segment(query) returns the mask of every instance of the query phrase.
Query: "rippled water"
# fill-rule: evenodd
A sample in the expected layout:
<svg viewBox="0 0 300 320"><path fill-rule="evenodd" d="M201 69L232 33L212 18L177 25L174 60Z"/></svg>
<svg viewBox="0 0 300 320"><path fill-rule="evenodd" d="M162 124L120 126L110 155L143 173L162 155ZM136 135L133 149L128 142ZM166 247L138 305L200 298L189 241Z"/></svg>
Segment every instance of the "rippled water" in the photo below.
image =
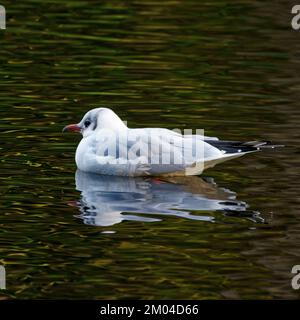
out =
<svg viewBox="0 0 300 320"><path fill-rule="evenodd" d="M0 291L0 298L174 298L178 299L299 298L299 293L290 287L292 265L300 264L299 168L299 84L299 34L290 28L290 5L285 1L179 1L63 1L47 1L29 0L25 2L6 1L7 30L0 30L1 189L0 220L0 264L5 265L7 276L7 291ZM99 106L112 108L132 127L205 128L206 134L228 139L267 139L287 146L283 149L259 153L225 163L205 172L203 176L170 180L97 177L75 171L74 154L80 136L60 134L62 127L69 123L77 122L88 109Z"/></svg>

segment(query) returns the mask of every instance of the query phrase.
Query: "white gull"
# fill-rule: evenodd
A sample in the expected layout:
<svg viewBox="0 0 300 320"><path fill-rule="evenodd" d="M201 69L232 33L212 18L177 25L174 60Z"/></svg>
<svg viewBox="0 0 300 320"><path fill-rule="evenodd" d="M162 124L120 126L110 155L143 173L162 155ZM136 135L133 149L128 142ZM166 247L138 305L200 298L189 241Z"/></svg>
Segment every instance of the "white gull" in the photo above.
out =
<svg viewBox="0 0 300 320"><path fill-rule="evenodd" d="M236 141L223 141L213 137L207 137L201 134L194 134L184 135L171 130L160 128L152 128L134 129L128 128L125 124L110 108L96 108L87 112L79 123L66 126L62 132L70 131L81 132L83 137L77 148L75 158L77 166L81 171L108 175L131 176L145 176L149 175L160 176L197 175L201 174L203 170L225 161L268 147L275 147L267 141L250 141L246 142Z"/></svg>

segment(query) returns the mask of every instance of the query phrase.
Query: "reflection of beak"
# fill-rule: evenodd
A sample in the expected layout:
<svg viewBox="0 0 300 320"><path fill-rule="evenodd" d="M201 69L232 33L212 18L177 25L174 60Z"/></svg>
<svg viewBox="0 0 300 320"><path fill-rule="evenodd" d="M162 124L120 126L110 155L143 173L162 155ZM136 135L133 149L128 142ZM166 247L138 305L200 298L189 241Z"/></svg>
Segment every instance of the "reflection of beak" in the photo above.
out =
<svg viewBox="0 0 300 320"><path fill-rule="evenodd" d="M76 124L70 124L63 128L62 132L64 133L65 132L80 132L81 130L80 126L79 126Z"/></svg>

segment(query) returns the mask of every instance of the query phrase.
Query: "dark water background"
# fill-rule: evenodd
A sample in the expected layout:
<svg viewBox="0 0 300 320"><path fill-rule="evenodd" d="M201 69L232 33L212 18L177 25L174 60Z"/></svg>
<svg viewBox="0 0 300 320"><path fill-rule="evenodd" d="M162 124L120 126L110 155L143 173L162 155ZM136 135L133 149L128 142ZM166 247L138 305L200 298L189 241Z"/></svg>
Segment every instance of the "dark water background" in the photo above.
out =
<svg viewBox="0 0 300 320"><path fill-rule="evenodd" d="M55 298L222 299L272 299L299 298L299 293L291 288L291 267L300 263L299 145L300 33L290 28L292 2L286 1L219 0L203 1L190 0L142 1L28 1L1 1L7 11L7 30L0 30L1 200L0 209L0 264L5 266L7 274L7 291L0 291L0 298ZM96 200L104 214L111 211L122 217L103 226L103 218L97 226L94 220L80 218L80 189L76 191L74 154L80 136L61 134L62 126L79 120L91 107L111 107L132 127L205 128L206 134L228 139L268 139L287 146L283 149L259 153L225 163L205 172L203 176L213 178L216 184L207 185L199 178L162 185L168 198L159 200L165 210L177 203L183 189L187 190L188 199L199 192L203 199L226 199L224 206L229 206L230 190L236 193L237 200L248 204L250 210L257 211L264 221L229 215L215 208L191 207L191 215L213 218L214 223L171 214L135 213L134 200L144 210L143 202L146 198L152 210L154 201L162 194L156 181L142 181L137 186L147 191L136 197L136 182L119 194L113 187L123 185L116 181L106 193L96 192ZM125 215L134 215L141 218L121 221ZM149 223L140 217L156 220Z"/></svg>

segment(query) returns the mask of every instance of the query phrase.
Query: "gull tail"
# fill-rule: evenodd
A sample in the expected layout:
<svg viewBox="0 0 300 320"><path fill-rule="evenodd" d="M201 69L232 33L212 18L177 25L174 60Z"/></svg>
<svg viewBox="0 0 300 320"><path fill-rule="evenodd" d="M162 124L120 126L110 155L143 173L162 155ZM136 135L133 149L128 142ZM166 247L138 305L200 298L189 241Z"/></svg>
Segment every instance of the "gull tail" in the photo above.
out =
<svg viewBox="0 0 300 320"><path fill-rule="evenodd" d="M254 141L249 141L245 142L239 141L232 141L212 140L211 140L206 141L206 142L222 151L227 154L244 153L258 151L262 149L273 149L277 147L285 147L282 145L277 145L273 144L269 141L262 140Z"/></svg>
<svg viewBox="0 0 300 320"><path fill-rule="evenodd" d="M186 175L197 175L202 173L205 169L213 167L217 164L242 156L246 154L258 151L262 149L281 147L285 147L282 145L275 145L268 141L249 141L245 142L239 141L233 141L211 140L205 140L206 142L220 150L224 154L215 158L211 157L212 158L206 158L204 162L204 167L201 161L195 163L195 164Z"/></svg>

